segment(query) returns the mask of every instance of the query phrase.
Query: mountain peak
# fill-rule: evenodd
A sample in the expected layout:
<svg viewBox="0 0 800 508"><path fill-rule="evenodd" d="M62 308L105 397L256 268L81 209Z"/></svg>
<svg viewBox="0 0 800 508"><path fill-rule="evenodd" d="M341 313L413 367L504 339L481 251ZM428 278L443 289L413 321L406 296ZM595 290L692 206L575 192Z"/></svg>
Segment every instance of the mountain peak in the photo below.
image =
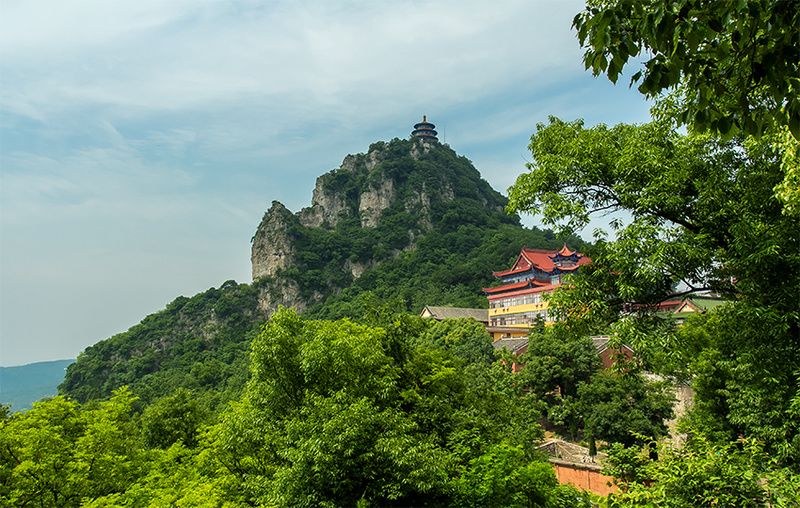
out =
<svg viewBox="0 0 800 508"><path fill-rule="evenodd" d="M436 140L434 126L423 117L423 122L415 125L415 132L426 131L408 138L372 143L366 152L346 155L339 166L317 178L310 205L293 214L278 202L274 202L261 221L253 238L251 257L253 279L275 278L285 274L307 273L325 267L325 274L342 273L339 281L324 288L316 287L315 292L321 295L344 287L362 274L369 267L414 247L416 239L436 229L451 230L463 224L486 224L518 223L518 219L504 214L506 199L483 180L470 161ZM349 254L339 258L338 250Z"/></svg>

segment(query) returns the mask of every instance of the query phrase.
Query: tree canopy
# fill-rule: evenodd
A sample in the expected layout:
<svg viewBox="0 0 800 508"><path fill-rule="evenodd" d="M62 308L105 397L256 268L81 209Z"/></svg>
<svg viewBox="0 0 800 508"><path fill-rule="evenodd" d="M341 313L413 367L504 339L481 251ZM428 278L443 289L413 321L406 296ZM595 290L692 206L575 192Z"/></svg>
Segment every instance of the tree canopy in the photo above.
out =
<svg viewBox="0 0 800 508"><path fill-rule="evenodd" d="M687 124L701 131L708 129L726 136L738 132L760 134L780 126L789 126L796 140L800 140L800 6L796 0L681 0L666 2L659 0L588 0L585 10L573 19L579 40L585 49L584 64L596 75L603 73L614 83L631 58L644 57L643 68L634 68L631 83L639 83L638 90L650 97L658 97L666 90L680 88L684 94L682 107L676 118L680 124Z"/></svg>
<svg viewBox="0 0 800 508"><path fill-rule="evenodd" d="M535 449L542 436L539 407L506 365L494 359L491 339L480 324L467 320L438 323L409 315L375 315L370 323L304 319L292 310L281 309L263 328L251 345L251 376L243 393L216 418L208 418L194 394L183 388L140 409L129 389L118 390L109 401L82 404L60 397L38 403L29 411L0 417L0 504L15 506L422 506L590 507L589 498L571 487L558 485L553 469Z"/></svg>
<svg viewBox="0 0 800 508"><path fill-rule="evenodd" d="M800 362L800 316L797 296L800 292L800 229L793 218L781 213L781 204L771 191L782 177L781 156L764 140L734 138L726 141L707 134L680 134L667 122L585 128L582 123L552 119L548 125L540 125L530 144L535 160L510 191L510 203L514 210L541 213L545 221L570 231L585 225L592 214L623 210L630 218L614 220L616 240L601 240L594 253L593 265L572 278L569 290L559 292L550 300L555 314L567 319L564 325L579 333L608 333L633 346L645 360L647 368L672 374L682 371L695 380L698 399L694 416L700 428L732 438L740 434L761 438L769 447L790 462L800 459L794 410L800 382L796 367ZM681 330L654 312L661 301L688 293L711 290L731 301Z"/></svg>

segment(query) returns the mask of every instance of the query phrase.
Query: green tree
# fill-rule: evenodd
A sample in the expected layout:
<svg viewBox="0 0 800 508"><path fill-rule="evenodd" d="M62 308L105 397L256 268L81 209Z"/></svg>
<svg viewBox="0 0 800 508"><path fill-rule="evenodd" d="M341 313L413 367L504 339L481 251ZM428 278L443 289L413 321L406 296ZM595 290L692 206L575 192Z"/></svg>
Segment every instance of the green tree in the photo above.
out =
<svg viewBox="0 0 800 508"><path fill-rule="evenodd" d="M274 315L252 346L252 375L243 399L222 415L221 423L210 431L214 454L232 480L225 489L229 498L244 503L311 506L337 506L364 503L386 505L446 505L454 502L461 475L477 467L482 477L502 478L507 464L470 462L501 443L513 452L513 462L535 483L524 488L543 496L551 494L556 481L550 468L536 459L533 445L542 434L535 422L537 416L505 367L485 360L485 333L466 321L444 325L411 316L394 316L379 327L357 324L348 320L314 321L301 318L293 311L283 310ZM495 496L504 496L494 479L487 489ZM473 478L467 483L478 489L481 480Z"/></svg>
<svg viewBox="0 0 800 508"><path fill-rule="evenodd" d="M519 360L524 365L519 375L519 381L534 394L543 399L556 397L556 393L561 397L571 397L577 395L579 385L589 381L600 368L601 364L596 348L588 337L571 337L563 326L549 327L542 332L529 337L528 350Z"/></svg>
<svg viewBox="0 0 800 508"><path fill-rule="evenodd" d="M695 379L704 428L731 437L741 434L765 439L768 446L786 460L798 460L798 429L791 423L792 403L800 385L795 367L800 361L800 316L796 297L800 292L800 232L795 219L783 213L772 189L782 180L781 157L766 140L722 140L706 135L679 133L660 120L646 125L584 128L581 122L566 123L553 118L548 126L540 125L530 144L535 161L511 191L511 207L543 214L545 222L561 225L567 231L584 226L593 213L612 210L629 212L630 220L613 222L617 239L598 243L591 267L572 277L569 290L557 292L550 301L554 312L569 318L565 326L577 332L610 331L645 357L652 369L671 373L682 372ZM710 289L729 298L732 302L715 310L707 323L676 331L673 323L652 312L657 303L683 294Z"/></svg>
<svg viewBox="0 0 800 508"><path fill-rule="evenodd" d="M475 507L528 507L569 506L579 508L592 506L587 496L583 496L573 489L559 489L550 465L543 462L531 462L527 460L522 449L501 443L490 448L486 453L471 460L457 483L457 505ZM560 502L570 502L561 506Z"/></svg>
<svg viewBox="0 0 800 508"><path fill-rule="evenodd" d="M468 363L491 363L494 359L494 351L491 338L482 324L472 319L455 319L451 320L445 320L432 324L422 336L422 340L452 351L459 358Z"/></svg>
<svg viewBox="0 0 800 508"><path fill-rule="evenodd" d="M621 373L603 372L595 375L591 382L583 384L578 388L577 413L582 421L585 435L608 442L631 445L644 439L661 437L667 435L665 421L673 416L672 407L674 400L667 383L647 381L642 375L634 373Z"/></svg>
<svg viewBox="0 0 800 508"><path fill-rule="evenodd" d="M726 142L703 135L682 135L661 121L638 126L629 125L585 127L581 121L569 123L553 118L548 125L539 125L530 145L535 161L510 190L510 207L515 210L542 214L544 221L571 232L585 226L594 213L626 210L633 218L624 228L619 220L612 223L618 227L617 241L603 243L595 254L598 259L591 276L598 287L592 296L609 292L604 301L593 297L594 305L579 310L600 315L605 305L650 304L665 299L679 282L691 290L712 289L720 293L742 295L762 305L777 306L790 312L796 309L800 272L789 267L797 263L800 238L795 219L781 215L781 205L772 194L772 188L781 181L780 155L764 142L733 140Z"/></svg>
<svg viewBox="0 0 800 508"><path fill-rule="evenodd" d="M132 406L134 399L126 389L120 389L109 401L102 402L93 408L82 408L75 402L59 397L35 403L31 410L16 414L0 424L0 475L4 480L2 491L2 504L12 506L79 506L86 500L123 491L146 471L146 460L132 416Z"/></svg>
<svg viewBox="0 0 800 508"><path fill-rule="evenodd" d="M741 131L747 134L758 134L788 124L796 140L800 140L800 11L795 0L680 0L667 2L660 0L589 0L584 11L576 16L573 23L585 52L584 63L596 75L605 73L613 83L631 58L645 56L643 68L634 72L631 83L639 83L639 91L650 97L659 97L664 90L678 88L685 94L676 120L700 130L711 129L723 135Z"/></svg>
<svg viewBox="0 0 800 508"><path fill-rule="evenodd" d="M659 461L647 461L642 451L635 448L623 451L618 449L609 455L609 465L604 472L617 476L636 467L636 472L631 474L623 492L610 495L606 504L611 508L650 506L673 508L686 508L719 506L752 507L770 506L787 508L796 505L800 489L800 475L789 469L772 469L773 462L756 442L745 440L735 443L717 444L696 438L683 448L674 448L664 445L658 446Z"/></svg>
<svg viewBox="0 0 800 508"><path fill-rule="evenodd" d="M161 398L155 401L144 410L141 421L142 433L146 444L151 447L167 448L178 441L191 448L197 444L197 435L199 427L206 418L206 412L197 399L197 395L181 387L172 394Z"/></svg>

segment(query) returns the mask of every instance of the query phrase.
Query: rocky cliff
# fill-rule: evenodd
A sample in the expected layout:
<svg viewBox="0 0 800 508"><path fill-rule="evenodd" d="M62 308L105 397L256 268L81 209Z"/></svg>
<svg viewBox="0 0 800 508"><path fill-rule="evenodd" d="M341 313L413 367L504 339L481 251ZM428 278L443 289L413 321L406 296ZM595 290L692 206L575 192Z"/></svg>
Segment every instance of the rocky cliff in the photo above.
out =
<svg viewBox="0 0 800 508"><path fill-rule="evenodd" d="M250 339L278 306L295 307L309 317L369 319L382 313L419 312L423 305L486 306L486 300L479 290L493 282L492 270L509 265L522 246L559 248L564 240L583 251L584 247L579 238L558 239L548 231L522 228L517 218L504 214L505 199L485 182L471 163L443 144L398 139L373 144L366 153L346 156L339 167L317 179L310 206L294 214L276 200L263 217L252 240L253 284L238 284L232 281L189 298L182 296L127 331L88 347L68 370L60 391L81 401L105 398L117 387L127 385L146 403L182 387L204 393L208 407L220 407L239 393L247 378L247 355Z"/></svg>
<svg viewBox="0 0 800 508"><path fill-rule="evenodd" d="M279 304L303 308L348 285L371 267L406 250L414 248L416 239L448 222L458 222L458 215L468 209L495 216L502 222L515 221L503 213L505 199L488 185L469 161L445 145L420 139L397 140L372 144L366 153L346 156L339 167L317 178L310 205L294 214L279 202L274 201L259 225L253 238L251 256L253 280L261 280L260 307L268 316ZM320 277L314 281L306 276L313 272Z"/></svg>
<svg viewBox="0 0 800 508"><path fill-rule="evenodd" d="M263 277L276 275L278 271L292 265L294 261L294 245L289 232L291 227L297 220L285 206L277 201L273 201L272 206L265 214L253 238L251 259L253 280L256 280Z"/></svg>

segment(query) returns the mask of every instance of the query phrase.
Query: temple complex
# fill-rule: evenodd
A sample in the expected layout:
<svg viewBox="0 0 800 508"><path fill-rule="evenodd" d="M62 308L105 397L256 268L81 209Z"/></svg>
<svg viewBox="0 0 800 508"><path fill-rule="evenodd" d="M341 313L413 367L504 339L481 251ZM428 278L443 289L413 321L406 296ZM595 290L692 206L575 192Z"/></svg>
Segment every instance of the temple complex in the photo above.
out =
<svg viewBox="0 0 800 508"><path fill-rule="evenodd" d="M548 305L542 296L553 291L560 286L562 275L574 272L578 267L592 263L590 258L569 248L565 245L559 250L523 248L510 269L492 273L502 281L502 285L483 289L489 301L489 330L495 340L527 336L528 329L538 321L546 323L554 321L547 311Z"/></svg>
<svg viewBox="0 0 800 508"><path fill-rule="evenodd" d="M438 141L437 134L438 134L435 129L435 125L427 121L426 115L424 115L422 120L423 121L414 125L414 129L411 133L412 137L422 138L423 140Z"/></svg>

